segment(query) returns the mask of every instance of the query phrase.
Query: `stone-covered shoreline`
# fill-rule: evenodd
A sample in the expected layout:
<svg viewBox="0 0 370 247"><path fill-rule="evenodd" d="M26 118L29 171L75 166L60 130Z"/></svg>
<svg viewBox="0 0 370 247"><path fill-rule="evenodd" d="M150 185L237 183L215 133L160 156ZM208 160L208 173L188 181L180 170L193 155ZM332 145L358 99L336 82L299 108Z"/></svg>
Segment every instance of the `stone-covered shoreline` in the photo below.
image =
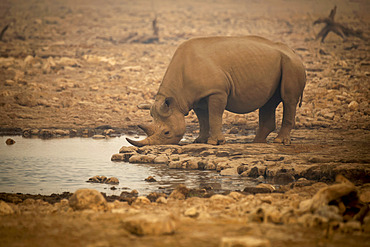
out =
<svg viewBox="0 0 370 247"><path fill-rule="evenodd" d="M307 131L299 130L293 130L293 144L288 146L280 144L268 143L264 144L250 143L251 140L241 136L229 136L230 142L224 145L214 146L213 145L184 143L180 145L147 146L139 148L131 146L121 148L118 154L112 155L111 161L120 161L136 163L167 165L169 169L175 169L214 170L225 176L241 176L266 179L275 184L286 184L302 178L318 181L333 182L337 174L344 174L347 178L356 183L361 184L370 182L370 156L366 140L367 135L356 136L363 139L355 139L356 131L352 132L351 140L345 140L346 137L337 132L322 130L310 130L309 135ZM343 138L342 142L334 144L331 139L325 139L329 134L333 138ZM299 138L305 131L306 137ZM312 140L313 136L317 140Z"/></svg>

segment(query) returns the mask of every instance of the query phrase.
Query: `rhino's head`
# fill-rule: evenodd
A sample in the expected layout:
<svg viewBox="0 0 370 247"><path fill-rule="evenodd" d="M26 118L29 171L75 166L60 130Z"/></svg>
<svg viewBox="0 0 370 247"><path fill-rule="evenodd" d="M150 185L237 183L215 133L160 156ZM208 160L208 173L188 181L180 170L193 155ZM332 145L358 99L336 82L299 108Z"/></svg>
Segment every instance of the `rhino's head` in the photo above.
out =
<svg viewBox="0 0 370 247"><path fill-rule="evenodd" d="M156 99L150 110L151 115L154 119L154 123L150 125L138 125L148 136L146 139L139 141L132 140L128 138L126 138L128 142L135 146L141 147L147 145L157 145L176 144L180 141L183 136L185 132L185 121L184 114L179 111L174 98L157 95Z"/></svg>

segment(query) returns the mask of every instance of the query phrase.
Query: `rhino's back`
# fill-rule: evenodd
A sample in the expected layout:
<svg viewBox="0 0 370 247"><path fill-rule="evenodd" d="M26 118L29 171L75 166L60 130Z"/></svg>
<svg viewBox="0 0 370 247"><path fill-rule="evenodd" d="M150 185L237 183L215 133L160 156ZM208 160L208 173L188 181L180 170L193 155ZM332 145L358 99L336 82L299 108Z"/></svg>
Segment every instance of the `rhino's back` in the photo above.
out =
<svg viewBox="0 0 370 247"><path fill-rule="evenodd" d="M260 37L254 36L244 36L242 37L221 37L199 38L189 40L179 47L178 56L181 60L178 61L185 74L185 88L191 88L191 92L195 92L203 97L219 91L224 91L229 93L227 110L238 113L244 113L252 111L264 105L274 93L279 84L281 73L281 54L291 52L291 50L282 44L276 43Z"/></svg>
<svg viewBox="0 0 370 247"><path fill-rule="evenodd" d="M293 55L294 57L294 52L290 48L284 44L279 42L274 42L259 36L218 36L214 37L206 37L194 38L187 41L181 44L177 50L177 52L184 56L188 55L193 56L195 51L199 55L208 57L209 58L223 58L234 55L229 53L236 52L241 55L245 53L248 53L256 49L260 51L263 50L267 52L270 51L278 51L287 55Z"/></svg>

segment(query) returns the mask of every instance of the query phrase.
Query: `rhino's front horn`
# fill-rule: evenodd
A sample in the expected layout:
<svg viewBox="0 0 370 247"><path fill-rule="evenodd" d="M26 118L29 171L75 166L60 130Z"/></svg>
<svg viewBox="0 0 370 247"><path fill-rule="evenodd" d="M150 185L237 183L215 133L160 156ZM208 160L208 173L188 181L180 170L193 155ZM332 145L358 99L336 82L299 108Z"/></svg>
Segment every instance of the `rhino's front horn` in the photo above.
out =
<svg viewBox="0 0 370 247"><path fill-rule="evenodd" d="M143 139L145 140L137 141L133 140L129 138L126 138L127 141L131 144L135 146L140 147L147 145L151 145L150 144L149 138Z"/></svg>
<svg viewBox="0 0 370 247"><path fill-rule="evenodd" d="M153 135L155 133L155 129L153 125L138 125L138 127L144 131L148 137Z"/></svg>

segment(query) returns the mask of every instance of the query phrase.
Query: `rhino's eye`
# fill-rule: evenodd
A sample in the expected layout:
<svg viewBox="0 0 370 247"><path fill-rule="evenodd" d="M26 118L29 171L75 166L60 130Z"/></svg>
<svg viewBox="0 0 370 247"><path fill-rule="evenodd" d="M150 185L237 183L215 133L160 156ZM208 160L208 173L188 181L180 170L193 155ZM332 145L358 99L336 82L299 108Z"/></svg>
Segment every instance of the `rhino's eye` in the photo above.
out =
<svg viewBox="0 0 370 247"><path fill-rule="evenodd" d="M169 135L171 133L169 131L165 131L164 133L165 135Z"/></svg>

